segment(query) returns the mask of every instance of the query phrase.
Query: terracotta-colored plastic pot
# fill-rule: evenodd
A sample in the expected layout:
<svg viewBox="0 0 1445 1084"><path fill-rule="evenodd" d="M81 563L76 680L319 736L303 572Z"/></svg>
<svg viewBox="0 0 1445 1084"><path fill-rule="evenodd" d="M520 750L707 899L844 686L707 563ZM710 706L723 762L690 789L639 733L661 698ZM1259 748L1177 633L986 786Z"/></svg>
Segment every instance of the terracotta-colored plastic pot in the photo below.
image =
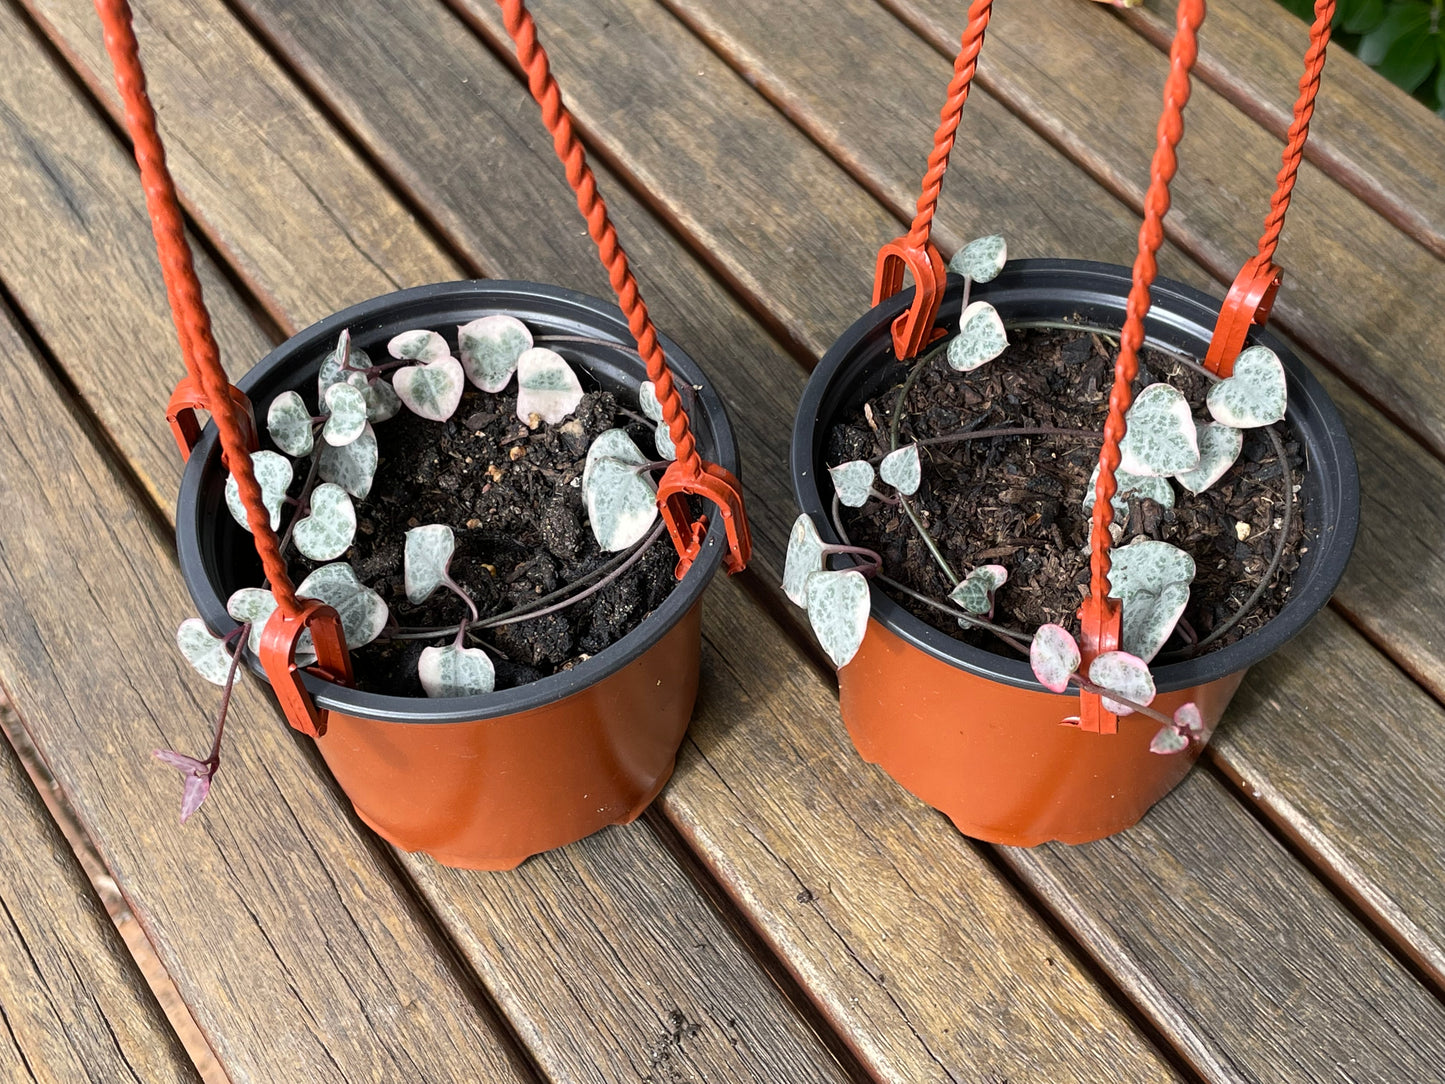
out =
<svg viewBox="0 0 1445 1084"><path fill-rule="evenodd" d="M839 671L841 713L857 750L922 800L946 813L965 834L992 842L1028 846L1052 840L1075 843L1098 839L1130 826L1184 777L1201 747L1166 757L1147 751L1158 724L1137 715L1123 717L1114 736L1085 733L1059 723L1077 712L1077 696L1051 693L1036 681L1025 658L970 647L918 619L874 586L868 632L855 658ZM1159 708L1165 712L1194 699L1212 731L1248 669L1296 634L1327 601L1343 573L1353 545L1359 514L1358 474L1341 418L1321 386L1280 340L1258 328L1249 341L1271 347L1284 361L1289 384L1289 422L1303 441L1308 472L1299 482L1307 542L1287 605L1265 628L1227 647L1192 660L1154 666ZM798 409L791 452L795 493L826 542L839 542L828 515L832 495L823 454L830 427L867 398L902 378L888 330L912 299L910 290L869 311L842 336L814 371ZM1010 262L997 280L973 289L972 299L993 303L1006 324L1066 320L1116 330L1123 325L1130 269L1083 261L1025 260ZM1204 357L1220 303L1185 285L1157 279L1146 329L1149 342L1190 356ZM953 276L939 316L940 324L957 327L963 282Z"/></svg>
<svg viewBox="0 0 1445 1084"><path fill-rule="evenodd" d="M573 842L607 825L634 820L665 785L690 718L698 686L700 647L700 597L723 557L726 537L715 518L698 559L664 602L621 641L565 672L483 696L440 700L384 695L340 687L307 674L306 686L330 719L318 747L361 818L390 842L462 868L509 869L536 853ZM343 328L351 328L353 343L380 359L391 335L418 326L437 330L454 342L455 328L485 314L516 315L538 335L564 335L631 344L629 331L616 305L568 290L524 282L482 281L419 287L365 302L316 324L280 345L239 382L262 418L274 396L291 389L315 406L317 368ZM207 427L186 468L176 515L181 570L202 618L218 634L235 627L224 602L237 588L259 584L263 576L250 539L223 507L224 474L214 427ZM694 363L670 340L661 340L679 382L696 388L688 415L703 458L737 472L737 451L720 400ZM629 345L611 346L552 342L594 385L620 391L624 402L634 400L646 368ZM252 672L266 676L252 658Z"/></svg>

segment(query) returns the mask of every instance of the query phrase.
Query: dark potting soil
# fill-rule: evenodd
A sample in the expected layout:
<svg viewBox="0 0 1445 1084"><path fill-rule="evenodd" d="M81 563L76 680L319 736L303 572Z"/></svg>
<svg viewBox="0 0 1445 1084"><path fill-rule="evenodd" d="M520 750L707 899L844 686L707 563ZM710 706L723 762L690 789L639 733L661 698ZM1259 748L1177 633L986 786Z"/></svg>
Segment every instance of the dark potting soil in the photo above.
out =
<svg viewBox="0 0 1445 1084"><path fill-rule="evenodd" d="M623 426L645 454L655 454L651 427L621 409L611 392L588 392L570 419L530 429L515 417L516 391L492 395L468 386L457 411L445 424L424 419L406 410L376 427L380 462L369 495L355 503L359 525L353 546L339 560L350 562L359 578L384 598L395 624L407 629L454 626L469 613L465 602L443 585L419 606L406 601L403 556L407 529L440 522L452 528L457 542L449 573L473 598L483 620L563 588L622 555L602 552L589 528L579 482L589 445L601 431ZM675 586L676 555L665 531L638 562L603 589L561 611L476 633L496 666L496 688L509 688L568 669L619 640L661 603ZM404 696L424 696L416 669L423 648L452 643L451 635L419 640L376 640L352 653L358 688ZM292 552L291 572L298 581L318 565Z"/></svg>
<svg viewBox="0 0 1445 1084"><path fill-rule="evenodd" d="M941 355L926 365L906 401L898 444L972 430L1035 426L1089 432L1090 437L1004 436L922 446L923 483L911 500L950 565L961 575L982 564L1002 564L1010 577L996 595L994 623L1020 631L1027 640L1041 623L1057 623L1078 634L1077 610L1089 583L1088 519L1082 504L1101 444L1114 358L1110 344L1091 332L1014 328L1005 355L967 374L953 370ZM1197 569L1183 621L1201 639L1232 616L1257 588L1278 545L1285 494L1281 468L1270 439L1260 429L1246 430L1240 458L1223 478L1198 496L1173 483L1177 500L1170 510L1149 499L1134 499L1116 545L1144 537L1168 542L1193 555ZM841 509L851 543L880 552L885 575L944 603L952 588L902 508L873 499L865 507ZM889 429L907 367L899 365L896 381L828 433L826 463L878 458L889 450ZM1297 491L1283 557L1269 589L1252 609L1204 652L1228 645L1267 623L1285 604L1301 554L1308 549ZM1210 420L1203 403L1212 381L1162 352L1145 350L1133 391L1160 380L1183 392L1200 422ZM890 596L930 625L978 647L1007 653L992 634L959 628L956 619L892 591ZM1283 423L1277 426L1295 487L1301 482L1302 457L1297 439ZM1178 629L1159 657L1186 646Z"/></svg>

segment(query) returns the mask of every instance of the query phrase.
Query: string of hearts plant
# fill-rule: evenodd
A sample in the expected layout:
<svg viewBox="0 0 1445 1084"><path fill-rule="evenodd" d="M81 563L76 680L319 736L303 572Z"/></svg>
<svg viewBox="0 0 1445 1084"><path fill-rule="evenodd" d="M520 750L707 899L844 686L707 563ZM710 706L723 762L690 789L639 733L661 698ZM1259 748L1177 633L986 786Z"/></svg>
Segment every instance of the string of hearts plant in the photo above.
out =
<svg viewBox="0 0 1445 1084"><path fill-rule="evenodd" d="M825 545L809 515L800 515L792 527L782 588L792 601L806 610L818 641L837 667L845 666L861 646L870 616L870 579L956 619L960 626L986 631L1028 657L1036 679L1057 694L1073 688L1101 696L1105 709L1121 716L1135 711L1162 724L1149 747L1157 754L1179 753L1205 735L1200 709L1190 701L1168 716L1151 708L1156 688L1148 665L1178 630L1188 654L1197 654L1237 624L1258 602L1279 568L1291 522L1294 485L1281 440L1272 427L1284 417L1287 403L1285 373L1279 358L1264 346L1242 351L1229 378L1221 379L1189 359L1170 356L1213 381L1204 405L1212 420L1197 424L1186 396L1171 384L1156 381L1141 390L1128 411L1113 506L1120 518L1130 515L1130 501L1151 500L1168 511L1177 497L1171 481L1198 496L1226 476L1242 451L1244 429L1262 428L1272 444L1283 474L1284 499L1273 556L1251 596L1202 640L1182 620L1196 571L1192 555L1166 542L1144 538L1111 549L1110 594L1122 601L1121 649L1098 654L1084 671L1078 640L1061 624L1045 623L1031 634L994 623L995 594L1009 582L1008 568L987 563L960 572L950 565L912 501L923 480L921 450L929 445L1017 437L1061 437L1102 441L1103 434L1036 426L962 430L899 445L908 394L924 370L943 358L952 369L967 373L1002 356L1010 344L999 313L986 301L968 301L972 284L991 281L1004 267L1008 254L1004 238L994 235L970 242L948 266L965 280L958 333L919 355L900 386L888 433L888 452L875 460L855 459L831 466L833 526L844 545ZM860 508L872 499L897 505L953 588L945 600L925 595L886 575L880 553L850 544L839 506ZM1086 514L1094 507L1097 466L1082 503ZM835 555L854 558L854 567L834 570L827 566ZM1031 324L1099 334L1109 334L1071 324Z"/></svg>
<svg viewBox="0 0 1445 1084"><path fill-rule="evenodd" d="M356 503L368 497L379 462L377 428L405 408L423 419L444 424L455 414L468 381L487 394L500 395L517 378L516 418L530 429L562 423L577 409L585 394L578 376L560 353L537 344L530 329L516 317L492 314L458 327L456 357L442 334L427 328L405 331L387 342L390 360L377 364L343 332L318 369L316 415L297 391L283 392L269 406L265 427L275 448L255 451L250 458L273 529L281 532L281 549L320 563L297 587L298 596L320 600L337 610L348 646L353 650L380 639L436 641L422 650L416 672L428 697L461 697L493 692L496 666L477 635L492 628L552 615L604 589L638 562L663 532L653 472L666 468L676 454L653 385L645 380L638 389L638 406L652 427L659 460L648 460L624 428L605 429L589 443L579 484L585 515L601 551L617 555L560 589L496 614L481 615L474 599L449 573L457 539L451 524L416 525L405 534L403 576L407 602L421 604L442 588L458 597L458 620L451 626L401 629L383 599L341 558L352 545L358 526ZM186 776L180 817L183 822L202 805L218 768L226 714L242 654L260 652L260 636L277 603L265 585L236 590L226 607L240 626L225 637L213 636L199 617L182 622L175 638L180 651L202 676L225 689L209 755L203 760L167 749L153 755ZM225 500L235 520L249 530L236 481L228 476ZM307 633L297 651L298 666L315 661ZM300 489L291 495L301 462L306 463Z"/></svg>

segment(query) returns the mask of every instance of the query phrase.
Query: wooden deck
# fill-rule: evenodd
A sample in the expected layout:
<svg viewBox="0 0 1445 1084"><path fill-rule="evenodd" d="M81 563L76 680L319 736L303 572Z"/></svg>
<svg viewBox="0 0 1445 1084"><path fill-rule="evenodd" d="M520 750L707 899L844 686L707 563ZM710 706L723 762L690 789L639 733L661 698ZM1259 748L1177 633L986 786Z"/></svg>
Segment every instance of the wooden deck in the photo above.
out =
<svg viewBox="0 0 1445 1084"><path fill-rule="evenodd" d="M1197 771L1135 829L1095 845L1012 850L972 842L853 754L837 714L835 686L776 588L794 506L784 462L794 406L810 365L868 304L874 253L910 213L965 7L942 0L534 0L540 29L658 323L703 365L724 395L739 435L757 552L751 573L709 590L702 697L674 779L646 817L500 874L462 873L392 849L360 825L309 742L295 738L254 683L240 689L217 792L187 828L174 824L177 778L148 759L153 746L201 747L217 700L169 646L190 606L175 567L170 518L181 470L163 416L180 365L144 207L89 0L2 0L0 30L0 675L32 773L0 742L0 1078L6 1081L689 1082L1430 1082L1445 1079L1445 259L1445 125L1342 51L1334 52L1280 258L1289 273L1274 314L1344 411L1360 462L1365 504L1355 559L1333 603L1297 641L1252 674ZM133 0L147 70L227 367L238 375L280 339L339 308L403 286L469 276L524 277L609 294L490 0ZM1126 16L1085 0L1007 0L995 14L939 216L940 244L1001 231L1014 255L1131 259L1163 75L1168 15L1157 3ZM1304 45L1305 27L1263 0L1213 0L1182 155L1163 273L1221 294L1259 232Z"/></svg>

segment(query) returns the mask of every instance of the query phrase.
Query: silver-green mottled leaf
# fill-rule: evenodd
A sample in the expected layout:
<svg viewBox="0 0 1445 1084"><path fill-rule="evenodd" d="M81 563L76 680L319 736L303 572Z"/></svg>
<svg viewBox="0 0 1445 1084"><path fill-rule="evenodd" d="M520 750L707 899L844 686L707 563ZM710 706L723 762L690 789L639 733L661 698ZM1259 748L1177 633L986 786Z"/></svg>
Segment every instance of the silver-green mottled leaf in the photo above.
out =
<svg viewBox="0 0 1445 1084"><path fill-rule="evenodd" d="M362 393L366 406L366 420L373 423L383 422L389 420L402 410L402 405L391 384L385 380L378 378L370 381L364 373L353 373L348 375L347 383Z"/></svg>
<svg viewBox="0 0 1445 1084"><path fill-rule="evenodd" d="M447 575L450 560L455 550L455 537L452 528L445 524L429 524L406 531L404 554L404 583L408 601L415 605L425 601L443 581Z"/></svg>
<svg viewBox="0 0 1445 1084"><path fill-rule="evenodd" d="M370 368L372 363L368 355L358 348L352 348L349 329L343 329L339 336L336 347L322 359L318 373L318 401L324 414L326 392L331 385L348 379L353 375L342 370L343 358L351 368Z"/></svg>
<svg viewBox="0 0 1445 1084"><path fill-rule="evenodd" d="M1175 480L1195 495L1207 490L1223 476L1235 462L1242 449L1243 435L1239 429L1218 423L1210 422L1197 426L1197 436L1200 455L1199 465L1195 470L1182 472L1175 475Z"/></svg>
<svg viewBox="0 0 1445 1084"><path fill-rule="evenodd" d="M319 476L325 481L339 484L355 499L364 499L369 493L378 463L378 447L373 427L368 423L358 438L347 445L336 447L323 443L319 456Z"/></svg>
<svg viewBox="0 0 1445 1084"><path fill-rule="evenodd" d="M995 278L1001 271L1007 261L1007 245L1004 237L1000 235L991 235L974 239L957 252L948 265L948 270L968 277L979 283L985 283Z"/></svg>
<svg viewBox="0 0 1445 1084"><path fill-rule="evenodd" d="M1145 539L1111 551L1110 594L1122 600L1121 648L1147 661L1153 658L1168 639L1188 603L1190 585L1195 575L1195 562L1188 553L1165 542Z"/></svg>
<svg viewBox="0 0 1445 1084"><path fill-rule="evenodd" d="M789 536L782 587L786 595L796 605L806 608L806 582L811 573L824 569L823 542L810 517L806 513L799 515L795 521Z"/></svg>
<svg viewBox="0 0 1445 1084"><path fill-rule="evenodd" d="M809 576L806 585L807 610L810 623L821 647L837 667L842 668L854 657L865 636L870 609L869 587L866 578L856 570L839 571L816 571Z"/></svg>
<svg viewBox="0 0 1445 1084"><path fill-rule="evenodd" d="M655 422L661 422L663 418L663 411L659 400L656 395L655 385L650 381L643 381L639 389L639 405L644 416Z"/></svg>
<svg viewBox="0 0 1445 1084"><path fill-rule="evenodd" d="M231 667L231 657L225 649L224 641L210 633L200 618L188 618L181 623L177 630L176 639L177 646L185 658L204 679L219 686L225 686Z"/></svg>
<svg viewBox="0 0 1445 1084"><path fill-rule="evenodd" d="M918 447L916 442L894 450L884 457L878 469L879 478L905 495L911 495L917 491L921 482L921 465Z"/></svg>
<svg viewBox="0 0 1445 1084"><path fill-rule="evenodd" d="M362 584L349 564L338 562L317 567L297 588L297 594L304 598L318 599L336 610L339 616L348 648L355 649L374 640L386 625L389 615L388 607L379 594Z"/></svg>
<svg viewBox="0 0 1445 1084"><path fill-rule="evenodd" d="M651 381L644 381L640 387L639 398L641 410L646 417L655 422L654 439L655 447L659 458L671 461L676 459L675 445L666 424L663 420L663 413L661 405L655 394L655 387Z"/></svg>
<svg viewBox="0 0 1445 1084"><path fill-rule="evenodd" d="M356 531L357 519L351 496L339 485L327 482L316 486L311 495L309 514L295 524L293 540L301 554L314 561L330 561L340 556L351 546Z"/></svg>
<svg viewBox="0 0 1445 1084"><path fill-rule="evenodd" d="M416 361L426 363L450 356L450 350L442 335L424 328L401 333L393 337L387 344L388 353L394 358Z"/></svg>
<svg viewBox="0 0 1445 1084"><path fill-rule="evenodd" d="M1155 697L1155 685L1147 665L1137 657L1122 650L1098 655L1089 666L1089 681L1131 701L1147 707ZM1133 713L1134 708L1102 695L1102 703L1106 710L1121 716Z"/></svg>
<svg viewBox="0 0 1445 1084"><path fill-rule="evenodd" d="M1150 752L1162 755L1169 755L1181 752L1189 747L1189 738L1172 727L1164 726L1159 730L1151 741L1149 748Z"/></svg>
<svg viewBox="0 0 1445 1084"><path fill-rule="evenodd" d="M867 502L875 475L874 469L870 463L864 460L853 460L828 469L832 482L841 503L850 507L860 507Z"/></svg>
<svg viewBox="0 0 1445 1084"><path fill-rule="evenodd" d="M947 358L950 366L959 371L970 371L999 356L1009 345L1003 322L994 307L985 301L976 301L969 304L961 314L959 334L949 343Z"/></svg>
<svg viewBox="0 0 1445 1084"><path fill-rule="evenodd" d="M248 644L250 651L259 658L262 631L276 608L275 598L269 590L249 587L237 590L227 601L227 612L239 623L251 622ZM307 666L316 660L310 631L304 631L299 638L295 656L296 665Z"/></svg>
<svg viewBox="0 0 1445 1084"><path fill-rule="evenodd" d="M1117 489L1111 503L1117 517L1126 517L1129 512L1128 499L1132 497L1154 500L1166 509L1174 507L1175 493L1167 478L1156 476L1137 476L1117 467L1115 474ZM1096 465L1087 486L1082 506L1086 514L1091 513L1096 501L1096 489L1100 468Z"/></svg>
<svg viewBox="0 0 1445 1084"><path fill-rule="evenodd" d="M1045 687L1056 693L1066 692L1069 684L1069 677L1077 671L1081 662L1081 652L1076 640L1066 629L1056 624L1044 624L1036 632L1030 645L1030 664L1035 675Z"/></svg>
<svg viewBox="0 0 1445 1084"><path fill-rule="evenodd" d="M1287 387L1284 369L1279 357L1267 347L1255 346L1242 351L1237 357L1232 375L1214 386L1207 395L1206 405L1216 421L1235 428L1250 428L1271 424L1285 417L1287 402Z"/></svg>
<svg viewBox="0 0 1445 1084"><path fill-rule="evenodd" d="M273 442L284 452L293 457L307 456L314 448L312 417L300 395L294 391L286 391L272 400L267 415L267 428Z"/></svg>
<svg viewBox="0 0 1445 1084"><path fill-rule="evenodd" d="M436 698L461 697L491 693L495 686L495 672L494 665L484 650L447 645L443 647L425 647L418 662L418 674L426 696Z"/></svg>
<svg viewBox="0 0 1445 1084"><path fill-rule="evenodd" d="M553 350L534 347L522 353L517 362L518 392L516 416L528 425L533 414L540 416L547 424L556 424L571 414L581 401L583 391L577 375L562 357Z"/></svg>
<svg viewBox="0 0 1445 1084"><path fill-rule="evenodd" d="M326 401L328 416L322 431L322 438L331 446L340 446L350 443L359 437L367 422L367 405L365 393L348 382L337 382L326 391Z"/></svg>
<svg viewBox="0 0 1445 1084"><path fill-rule="evenodd" d="M478 318L458 328L459 359L469 380L485 392L500 393L509 383L521 354L534 346L533 335L523 322L512 316L499 314Z"/></svg>
<svg viewBox="0 0 1445 1084"><path fill-rule="evenodd" d="M600 547L607 552L623 551L642 538L651 527L658 513L655 485L647 472L633 469L649 462L623 429L612 429L599 434L588 450L582 480L582 491L590 525Z"/></svg>
<svg viewBox="0 0 1445 1084"><path fill-rule="evenodd" d="M991 564L978 567L969 572L950 593L949 598L969 613L986 614L992 610L994 592L1008 580L1008 572L1004 566Z"/></svg>
<svg viewBox="0 0 1445 1084"><path fill-rule="evenodd" d="M251 453L250 457L254 474L262 492L263 505L268 511L272 530L279 529L283 504L289 487L293 479L293 467L291 461L278 453L264 450ZM228 475L225 485L225 497L227 505L236 521L248 531L250 527L247 521L245 507L241 500L238 484L233 476Z"/></svg>
<svg viewBox="0 0 1445 1084"><path fill-rule="evenodd" d="M401 402L414 413L429 420L443 422L449 419L458 406L464 389L465 379L462 367L458 360L449 356L443 356L425 363L398 369L393 376L393 388Z"/></svg>
<svg viewBox="0 0 1445 1084"><path fill-rule="evenodd" d="M1195 425L1188 403L1183 394L1171 385L1160 382L1148 386L1140 392L1125 416L1127 431L1120 445L1121 467L1130 474L1138 476L1156 475L1166 476L1197 468L1200 458Z"/></svg>

